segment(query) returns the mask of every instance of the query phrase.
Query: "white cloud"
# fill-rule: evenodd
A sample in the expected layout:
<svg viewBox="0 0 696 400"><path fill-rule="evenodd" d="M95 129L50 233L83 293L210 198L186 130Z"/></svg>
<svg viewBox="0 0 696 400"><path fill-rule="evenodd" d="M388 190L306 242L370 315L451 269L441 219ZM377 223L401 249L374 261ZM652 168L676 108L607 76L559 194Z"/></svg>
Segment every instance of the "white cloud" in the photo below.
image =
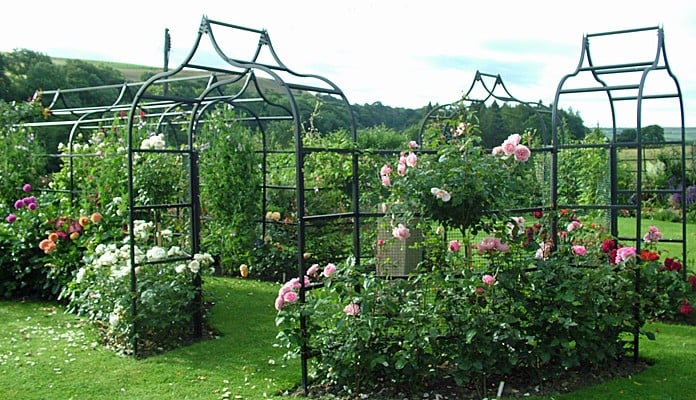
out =
<svg viewBox="0 0 696 400"><path fill-rule="evenodd" d="M696 63L691 54L696 32L696 6L687 1L677 0L637 4L633 1L587 1L571 3L553 1L477 3L439 0L398 2L361 0L342 2L311 0L282 1L262 0L251 2L205 1L182 3L125 0L96 8L94 2L82 1L50 2L41 0L32 2L14 2L0 17L0 51L25 48L58 57L88 58L161 66L164 29L169 28L172 39L171 66L179 63L191 49L203 15L216 20L257 29L267 29L278 55L287 66L299 72L321 74L341 87L351 102L360 104L378 101L391 106L414 107L454 101L470 86L476 70L501 76L512 94L522 100L552 102L560 80L575 69L580 59L583 34L659 25L664 27L668 60L680 84L685 103L687 126L696 126ZM580 112L588 125L610 123L605 102L573 99L572 107ZM634 46L649 54L654 53L655 43L634 42L610 48L607 54L617 62L628 59L627 53ZM245 58L259 37L251 35L250 45L242 46L239 40L220 40L231 56ZM676 126L679 122L678 114L667 112L659 125ZM622 118L620 124L635 124L635 117ZM655 107L673 110L675 105Z"/></svg>

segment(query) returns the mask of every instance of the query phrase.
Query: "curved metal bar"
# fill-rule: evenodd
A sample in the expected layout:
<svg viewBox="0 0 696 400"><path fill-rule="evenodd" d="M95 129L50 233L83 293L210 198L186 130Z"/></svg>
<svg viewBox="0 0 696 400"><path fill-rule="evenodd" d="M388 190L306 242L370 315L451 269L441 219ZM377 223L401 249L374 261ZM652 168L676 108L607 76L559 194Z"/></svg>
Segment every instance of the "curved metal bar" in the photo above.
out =
<svg viewBox="0 0 696 400"><path fill-rule="evenodd" d="M506 102L515 102L525 106L533 110L539 120L543 133L546 133L546 126L537 108L543 108L542 112L548 112L550 111L538 103L523 101L518 99L510 93L499 74L495 75L482 72L477 70L470 86L461 99L454 102L436 106L427 113L421 122L418 140L419 144L422 145L422 136L429 121L436 118L435 115L452 107L458 106L467 103L484 103L492 98ZM472 99L469 97L476 87L478 83L482 86L486 94L484 98ZM493 87L489 87L484 80L483 77L494 78ZM501 96L495 92L499 86L504 92L505 96ZM450 119L454 116L450 113L442 117L442 119Z"/></svg>
<svg viewBox="0 0 696 400"><path fill-rule="evenodd" d="M192 106L186 112L189 118L188 137L188 148L180 151L191 157L191 179L190 183L191 201L191 233L192 253L199 252L199 223L200 207L197 194L196 151L193 144L197 129L205 114L216 105L224 102L247 112L260 128L264 136L263 145L265 169L267 147L263 122L264 118L271 119L275 116L265 117L244 104L257 99L244 97L253 87L263 103L278 109L282 115L276 116L292 119L295 135L296 180L295 185L299 215L297 226L298 232L298 274L305 274L304 255L305 247L305 219L310 217L304 215L304 183L303 160L306 154L303 142L299 108L295 96L295 91L324 93L340 97L350 118L350 129L353 141L357 142L354 114L344 93L331 81L318 75L296 73L285 66L278 57L265 30L257 30L211 20L204 16L201 21L195 41L189 53L178 67L156 74L143 83L135 95L131 105L128 120L128 159L129 229L133 230L134 208L143 209L135 204L135 190L133 184L133 155L135 148L133 127L137 107L153 107L153 103L144 103L145 99L158 101L156 107L165 106L165 111L158 121L158 127L163 123L165 115L174 107L182 105ZM218 76L213 76L204 90L191 98L147 94L148 88L162 80L168 80L186 67L230 75L230 78L218 80ZM251 32L261 35L258 44L250 60L239 60L229 57L222 49L215 37L213 29L215 25ZM208 37L217 55L235 70L195 65L191 62L200 45L204 33ZM353 153L353 179L354 253L356 260L360 260L359 229L358 175L357 154ZM287 105L271 101L257 79L257 71L262 71L278 84L287 101ZM280 76L282 72L298 78L310 78L322 83L316 87L286 81ZM135 293L137 289L135 272L135 244L132 238L130 242L131 262L131 292ZM277 65L262 64L258 62L262 50L266 45ZM308 351L305 347L302 351L303 385L306 391ZM224 87L243 80L241 88L230 94L225 93ZM133 314L137 314L137 305L134 300L131 306ZM302 330L306 330L306 319L300 322ZM300 290L300 301L304 301L304 291ZM137 354L137 343L133 343L134 349Z"/></svg>
<svg viewBox="0 0 696 400"><path fill-rule="evenodd" d="M567 75L561 79L557 88L553 105L552 136L554 143L552 191L552 207L555 211L560 206L557 201L557 188L558 148L563 147L564 143L558 141L558 124L557 113L560 95L568 93L583 93L604 91L607 96L612 121L612 136L610 144L610 178L611 186L610 203L610 229L613 236L618 238L618 190L616 177L618 173L618 156L617 147L622 144L617 143L616 111L613 103L622 100L636 100L636 141L631 143L623 143L624 147L636 147L636 187L634 193L635 203L632 207L635 211L636 218L635 229L635 237L626 238L634 241L636 249L640 251L641 244L643 193L642 183L643 143L641 131L644 100L653 99L674 98L678 99L681 125L681 159L682 171L681 206L683 211L686 206L685 135L683 101L680 86L668 63L662 27L657 26L584 35L580 61L574 73ZM652 30L657 31L657 43L655 55L652 60L612 65L596 65L590 54L589 38L628 34ZM653 94L645 95L645 84L650 72L665 69L675 85L676 93ZM600 87L588 87L576 89L563 89L568 79L576 76L581 72L589 72ZM640 78L637 83L612 86L606 83L599 75L606 74L621 74L624 73L640 73ZM638 360L639 348L639 309L635 308L636 326L634 330L633 351L634 360ZM686 260L686 215L682 212L682 238L670 240L682 243L682 257ZM615 97L613 91L637 90L636 96ZM636 271L635 290L640 294L640 271ZM557 225L553 224L552 234L554 238L558 237ZM587 68L583 66L586 57L588 64ZM682 277L686 278L685 270Z"/></svg>

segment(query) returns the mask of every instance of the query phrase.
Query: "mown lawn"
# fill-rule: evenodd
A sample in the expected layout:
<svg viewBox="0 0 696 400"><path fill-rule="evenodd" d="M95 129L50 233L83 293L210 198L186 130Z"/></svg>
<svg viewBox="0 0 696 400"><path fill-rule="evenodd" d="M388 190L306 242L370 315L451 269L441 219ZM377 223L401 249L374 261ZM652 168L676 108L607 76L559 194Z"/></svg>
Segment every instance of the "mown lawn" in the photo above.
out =
<svg viewBox="0 0 696 400"><path fill-rule="evenodd" d="M207 278L205 286L215 304L212 309L211 324L219 333L217 337L166 353L139 360L120 356L98 344L95 330L80 318L64 312L57 303L30 301L0 301L0 400L11 399L247 399L280 398L284 392L292 391L300 381L299 361L284 364L281 350L273 346L276 333L273 303L278 291L278 285L234 278ZM657 332L655 341L641 339L641 356L652 364L648 369L631 377L616 379L568 394L550 397L524 397L528 399L585 400L597 399L686 400L696 398L696 327L656 323L646 328ZM693 261L696 256L696 230L689 224L687 238L689 253L687 265L691 274L694 270ZM668 237L680 233L678 224L646 220L642 225L656 224ZM636 223L628 218L619 222L630 226Z"/></svg>
<svg viewBox="0 0 696 400"><path fill-rule="evenodd" d="M97 344L94 330L79 318L65 313L54 303L0 301L0 399L218 399L222 398L253 399L273 397L294 386L300 381L299 363L284 365L281 359L281 351L273 346L275 333L273 300L277 294L277 286L247 280L215 278L206 280L206 289L212 292L215 303L212 312L212 324L221 333L218 338L203 341L174 351L140 360L119 356Z"/></svg>
<svg viewBox="0 0 696 400"><path fill-rule="evenodd" d="M212 315L212 324L221 332L219 337L194 344L174 351L140 360L119 356L97 344L95 332L79 318L63 312L60 307L52 303L28 301L4 301L0 303L0 399L247 399L280 398L283 391L290 391L300 380L299 363L283 364L280 350L273 346L275 334L273 300L277 292L276 285L232 278L213 278L206 281L206 288L211 291L216 303ZM634 376L610 381L569 394L543 398L548 400L633 399L688 400L696 390L696 327L653 323L648 329L658 332L656 341L642 340L641 355L654 365ZM543 399L539 397L524 397L530 399Z"/></svg>

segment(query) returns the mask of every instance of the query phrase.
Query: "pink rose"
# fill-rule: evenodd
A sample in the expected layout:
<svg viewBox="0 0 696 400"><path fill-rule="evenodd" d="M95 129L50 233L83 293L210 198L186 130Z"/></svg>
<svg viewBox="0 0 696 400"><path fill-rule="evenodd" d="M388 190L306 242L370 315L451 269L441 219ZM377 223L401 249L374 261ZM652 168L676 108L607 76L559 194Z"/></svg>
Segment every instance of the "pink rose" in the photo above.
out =
<svg viewBox="0 0 696 400"><path fill-rule="evenodd" d="M404 176L406 173L406 164L401 162L400 161L397 167L397 172L400 176Z"/></svg>
<svg viewBox="0 0 696 400"><path fill-rule="evenodd" d="M410 167L416 167L418 159L417 155L415 153L411 152L409 152L409 153L406 157L406 165Z"/></svg>
<svg viewBox="0 0 696 400"><path fill-rule="evenodd" d="M586 249L584 246L580 245L573 245L572 248L573 253L580 256L585 256L586 254Z"/></svg>
<svg viewBox="0 0 696 400"><path fill-rule="evenodd" d="M494 276L487 274L485 275L483 275L482 280L483 283L490 286L491 285L492 285L496 282L496 278Z"/></svg>
<svg viewBox="0 0 696 400"><path fill-rule="evenodd" d="M410 230L402 224L398 224L398 226L394 228L393 227L392 234L395 238L400 240L404 240L410 237Z"/></svg>
<svg viewBox="0 0 696 400"><path fill-rule="evenodd" d="M318 264L314 264L310 266L310 267L306 272L307 275L311 275L313 276L317 274L319 270L319 266Z"/></svg>
<svg viewBox="0 0 696 400"><path fill-rule="evenodd" d="M333 275L336 272L337 268L333 263L328 263L330 264L327 264L323 271L323 275L328 278L329 277Z"/></svg>
<svg viewBox="0 0 696 400"><path fill-rule="evenodd" d="M633 247L628 246L626 247L622 247L617 250L616 254L615 263L619 263L622 261L627 261L631 259L635 259L636 255L636 249Z"/></svg>
<svg viewBox="0 0 696 400"><path fill-rule="evenodd" d="M567 229L566 227L567 232L571 232L576 229L581 227L583 225L579 222L580 221L574 220L567 225Z"/></svg>
<svg viewBox="0 0 696 400"><path fill-rule="evenodd" d="M530 149L526 146L522 145L517 145L514 151L514 156L517 161L524 162L528 160L531 154L531 153Z"/></svg>
<svg viewBox="0 0 696 400"><path fill-rule="evenodd" d="M276 298L274 306L276 310L280 311L283 308L284 304L284 300L282 295L280 295Z"/></svg>
<svg viewBox="0 0 696 400"><path fill-rule="evenodd" d="M299 297L297 293L293 291L288 291L290 292L286 292L283 296L283 301L286 303L292 303L298 300Z"/></svg>
<svg viewBox="0 0 696 400"><path fill-rule="evenodd" d="M387 164L386 164L382 166L380 170L380 175L387 175L391 174L392 170L391 166Z"/></svg>
<svg viewBox="0 0 696 400"><path fill-rule="evenodd" d="M449 242L449 246L448 248L450 252L459 252L462 246L460 242L457 240L452 240Z"/></svg>
<svg viewBox="0 0 696 400"><path fill-rule="evenodd" d="M386 187L390 187L391 185L391 181L389 176L387 175L381 175L381 181L382 185Z"/></svg>
<svg viewBox="0 0 696 400"><path fill-rule="evenodd" d="M517 148L517 144L514 143L507 140L503 142L502 147L503 153L507 155L511 155L515 153L515 149Z"/></svg>
<svg viewBox="0 0 696 400"><path fill-rule="evenodd" d="M360 307L358 304L354 303L350 303L343 310L345 314L351 316L355 316L359 315L360 311Z"/></svg>
<svg viewBox="0 0 696 400"><path fill-rule="evenodd" d="M415 149L419 147L418 143L415 141L413 140L408 143L408 147L412 149Z"/></svg>
<svg viewBox="0 0 696 400"><path fill-rule="evenodd" d="M662 237L663 236L662 234L656 226L650 226L648 232L647 231L643 237L644 242L649 243L655 242L659 241Z"/></svg>
<svg viewBox="0 0 696 400"><path fill-rule="evenodd" d="M514 144L516 146L520 144L521 140L521 135L519 134L510 134L506 140L507 141Z"/></svg>

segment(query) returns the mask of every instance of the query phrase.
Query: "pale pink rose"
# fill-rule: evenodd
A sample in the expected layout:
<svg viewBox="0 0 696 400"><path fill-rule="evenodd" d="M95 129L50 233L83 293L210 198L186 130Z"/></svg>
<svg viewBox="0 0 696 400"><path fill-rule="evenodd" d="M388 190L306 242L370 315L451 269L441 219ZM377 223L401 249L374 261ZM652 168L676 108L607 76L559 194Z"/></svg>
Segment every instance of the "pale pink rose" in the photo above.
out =
<svg viewBox="0 0 696 400"><path fill-rule="evenodd" d="M512 143L516 146L520 144L521 140L521 135L517 134L510 134L506 140Z"/></svg>
<svg viewBox="0 0 696 400"><path fill-rule="evenodd" d="M351 316L355 316L359 315L360 311L360 307L358 304L354 303L350 303L343 310L345 314Z"/></svg>
<svg viewBox="0 0 696 400"><path fill-rule="evenodd" d="M491 285L492 285L496 282L496 278L494 276L487 274L485 275L483 275L482 280L483 283L490 286Z"/></svg>
<svg viewBox="0 0 696 400"><path fill-rule="evenodd" d="M503 142L502 147L503 153L507 155L511 155L515 153L515 149L517 148L517 144L514 143L507 140Z"/></svg>
<svg viewBox="0 0 696 400"><path fill-rule="evenodd" d="M392 170L391 166L387 164L386 164L382 166L380 170L380 175L387 175L391 174Z"/></svg>
<svg viewBox="0 0 696 400"><path fill-rule="evenodd" d="M494 250L496 247L496 238L492 237L487 237L483 239L478 243L478 244L474 246L481 254Z"/></svg>
<svg viewBox="0 0 696 400"><path fill-rule="evenodd" d="M648 231L643 237L644 242L649 243L656 242L660 240L663 236L663 235L656 226L650 226Z"/></svg>
<svg viewBox="0 0 696 400"><path fill-rule="evenodd" d="M459 252L462 246L462 244L457 240L451 240L449 243L449 245L448 250L451 252Z"/></svg>
<svg viewBox="0 0 696 400"><path fill-rule="evenodd" d="M524 162L528 160L531 154L531 153L530 149L526 146L522 145L518 145L515 149L514 152L514 156L517 161Z"/></svg>
<svg viewBox="0 0 696 400"><path fill-rule="evenodd" d="M582 225L579 221L575 220L573 220L568 224L566 229L568 232L572 232L572 231L581 227Z"/></svg>
<svg viewBox="0 0 696 400"><path fill-rule="evenodd" d="M493 148L491 153L493 154L491 155L499 155L504 154L503 147L501 146L497 146Z"/></svg>
<svg viewBox="0 0 696 400"><path fill-rule="evenodd" d="M391 185L391 181L389 176L387 175L381 175L381 181L382 185L386 187L390 187Z"/></svg>
<svg viewBox="0 0 696 400"><path fill-rule="evenodd" d="M398 224L398 226L394 228L393 227L392 234L395 238L400 240L404 240L410 237L410 230L402 224Z"/></svg>
<svg viewBox="0 0 696 400"><path fill-rule="evenodd" d="M636 255L636 251L635 247L622 247L617 250L616 254L615 263L621 263L619 262L635 259Z"/></svg>
<svg viewBox="0 0 696 400"><path fill-rule="evenodd" d="M327 264L323 271L323 275L328 278L329 277L330 277L336 272L337 268L333 263L328 263L330 264Z"/></svg>
<svg viewBox="0 0 696 400"><path fill-rule="evenodd" d="M584 246L580 245L573 245L572 248L573 253L580 256L585 256L586 254L586 249Z"/></svg>
<svg viewBox="0 0 696 400"><path fill-rule="evenodd" d="M418 143L415 141L413 140L408 143L408 147L412 149L415 149L419 147Z"/></svg>
<svg viewBox="0 0 696 400"><path fill-rule="evenodd" d="M293 289L297 289L301 288L302 285L301 284L299 278L296 277L291 279L285 284L289 287Z"/></svg>
<svg viewBox="0 0 696 400"><path fill-rule="evenodd" d="M536 252L535 257L535 258L545 260L549 258L552 248L553 247L549 244L544 242L539 245L539 247Z"/></svg>
<svg viewBox="0 0 696 400"><path fill-rule="evenodd" d="M499 239L496 244L496 250L498 250L500 252L504 253L509 251L509 245L501 242Z"/></svg>
<svg viewBox="0 0 696 400"><path fill-rule="evenodd" d="M403 163L399 162L398 166L397 167L397 172L400 176L404 176L406 173L406 166L405 162Z"/></svg>
<svg viewBox="0 0 696 400"><path fill-rule="evenodd" d="M297 293L298 292L291 291L286 293L283 296L283 301L286 303L292 303L298 300L299 296Z"/></svg>
<svg viewBox="0 0 696 400"><path fill-rule="evenodd" d="M280 311L283 308L284 304L284 300L282 295L280 295L276 298L274 306L276 310Z"/></svg>
<svg viewBox="0 0 696 400"><path fill-rule="evenodd" d="M418 159L417 155L415 153L411 152L409 152L409 153L406 157L406 165L410 167L416 167Z"/></svg>
<svg viewBox="0 0 696 400"><path fill-rule="evenodd" d="M505 252L509 251L509 245L502 243L499 238L491 237L487 237L483 239L478 244L474 246L478 251L481 254L489 253L495 251Z"/></svg>
<svg viewBox="0 0 696 400"><path fill-rule="evenodd" d="M319 269L319 265L317 264L312 264L308 270L307 268L306 274L312 276L316 275L318 273Z"/></svg>
<svg viewBox="0 0 696 400"><path fill-rule="evenodd" d="M451 200L451 196L450 193L444 190L439 188L435 187L431 188L431 193L444 202L447 202Z"/></svg>

